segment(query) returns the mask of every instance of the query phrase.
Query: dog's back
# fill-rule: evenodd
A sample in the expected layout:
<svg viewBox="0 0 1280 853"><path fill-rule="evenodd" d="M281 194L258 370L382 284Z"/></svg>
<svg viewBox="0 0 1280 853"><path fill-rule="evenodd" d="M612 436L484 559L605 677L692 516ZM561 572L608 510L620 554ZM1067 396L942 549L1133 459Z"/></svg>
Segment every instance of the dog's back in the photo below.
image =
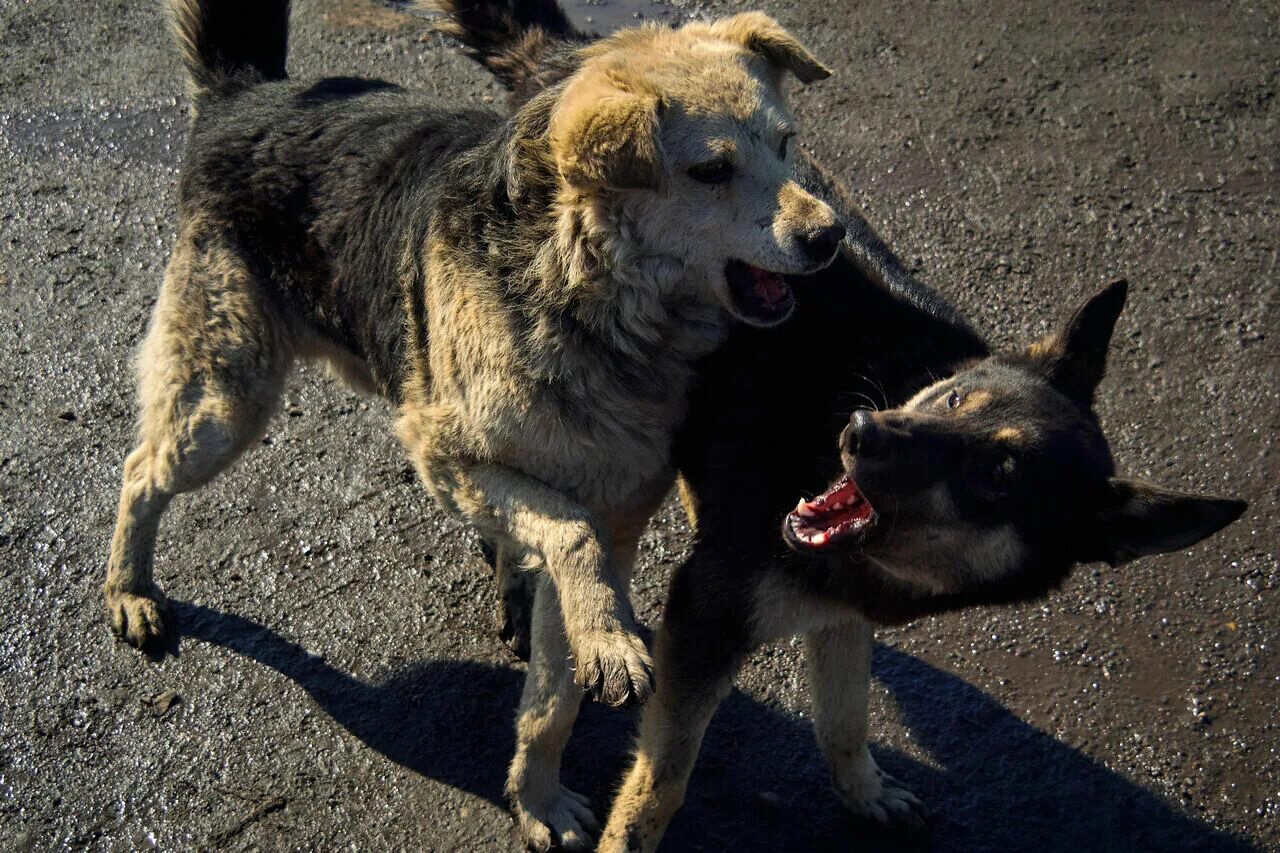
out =
<svg viewBox="0 0 1280 853"><path fill-rule="evenodd" d="M173 6L173 23L193 95L194 115L178 194L182 221L197 221L237 246L258 277L277 294L304 345L355 357L380 392L396 399L404 345L403 300L396 273L407 245L422 243L426 216L441 191L440 169L501 121L493 112L447 110L425 96L376 79L330 78L303 84L287 80L288 0L214 2L210 0L181 0Z"/></svg>

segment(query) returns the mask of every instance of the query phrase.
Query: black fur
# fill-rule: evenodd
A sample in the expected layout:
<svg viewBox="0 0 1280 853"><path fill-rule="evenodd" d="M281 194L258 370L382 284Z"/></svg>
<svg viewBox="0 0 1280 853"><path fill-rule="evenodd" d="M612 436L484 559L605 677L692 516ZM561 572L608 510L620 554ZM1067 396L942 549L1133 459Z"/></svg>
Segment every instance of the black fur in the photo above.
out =
<svg viewBox="0 0 1280 853"><path fill-rule="evenodd" d="M501 159L503 147L492 139L505 133L503 118L491 112L448 110L429 99L381 81L340 78L305 84L286 82L261 85L206 104L193 125L178 197L185 210L219 226L261 267L256 272L323 334L367 363L380 391L397 400L405 347L404 296L396 285L403 253L424 247L429 214L445 194L463 195L451 182L458 180L457 170L442 167L462 156ZM474 197L457 214L477 208ZM425 300L415 299L408 303L419 308ZM488 171L502 172L501 162Z"/></svg>
<svg viewBox="0 0 1280 853"><path fill-rule="evenodd" d="M438 28L458 38L465 53L485 67L510 91L514 102L522 103L569 73L575 65L572 53L575 48L589 41L592 37L574 28L556 0L432 0L428 5L439 9L447 15Z"/></svg>

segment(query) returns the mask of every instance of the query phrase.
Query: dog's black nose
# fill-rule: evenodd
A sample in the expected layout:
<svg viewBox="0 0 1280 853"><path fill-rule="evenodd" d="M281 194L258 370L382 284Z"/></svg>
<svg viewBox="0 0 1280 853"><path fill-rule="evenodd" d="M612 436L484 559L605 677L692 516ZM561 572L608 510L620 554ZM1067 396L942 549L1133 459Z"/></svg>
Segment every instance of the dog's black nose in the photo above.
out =
<svg viewBox="0 0 1280 853"><path fill-rule="evenodd" d="M846 431L846 445L848 452L864 458L875 456L883 451L884 445L881 432L871 412L866 410L859 410L853 414L849 427Z"/></svg>
<svg viewBox="0 0 1280 853"><path fill-rule="evenodd" d="M802 243L806 254L815 261L824 261L831 258L846 233L844 225L840 221L831 225L808 233L803 236Z"/></svg>

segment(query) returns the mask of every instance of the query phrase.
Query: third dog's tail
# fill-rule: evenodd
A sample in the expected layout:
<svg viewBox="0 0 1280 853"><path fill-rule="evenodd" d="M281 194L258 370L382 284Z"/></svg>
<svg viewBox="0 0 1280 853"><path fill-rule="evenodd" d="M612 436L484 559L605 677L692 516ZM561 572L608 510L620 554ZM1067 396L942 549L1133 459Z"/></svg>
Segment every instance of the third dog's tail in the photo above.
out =
<svg viewBox="0 0 1280 853"><path fill-rule="evenodd" d="M287 79L286 62L290 0L169 0L173 28L184 64L189 75L192 94L197 104L208 97L222 95L266 81Z"/></svg>
<svg viewBox="0 0 1280 853"><path fill-rule="evenodd" d="M419 0L419 5L445 15L435 28L458 39L468 55L488 69L506 89L520 95L527 87L539 87L547 82L546 75L554 73L556 62L551 58L560 48L576 46L588 40L588 36L574 27L556 0Z"/></svg>

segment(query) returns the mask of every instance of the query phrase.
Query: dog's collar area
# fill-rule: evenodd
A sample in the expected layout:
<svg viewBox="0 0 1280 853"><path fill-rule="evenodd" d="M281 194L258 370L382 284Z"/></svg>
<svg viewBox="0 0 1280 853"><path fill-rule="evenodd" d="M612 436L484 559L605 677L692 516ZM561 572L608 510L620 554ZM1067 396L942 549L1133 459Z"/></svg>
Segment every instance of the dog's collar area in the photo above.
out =
<svg viewBox="0 0 1280 853"><path fill-rule="evenodd" d="M768 323L776 322L789 315L794 305L794 296L791 288L782 274L765 270L737 260L732 260L726 265L725 273L736 310L746 318Z"/></svg>
<svg viewBox="0 0 1280 853"><path fill-rule="evenodd" d="M874 526L878 515L850 477L841 478L827 491L810 500L801 499L784 521L785 538L794 549L805 551L817 551L824 550L862 536Z"/></svg>

